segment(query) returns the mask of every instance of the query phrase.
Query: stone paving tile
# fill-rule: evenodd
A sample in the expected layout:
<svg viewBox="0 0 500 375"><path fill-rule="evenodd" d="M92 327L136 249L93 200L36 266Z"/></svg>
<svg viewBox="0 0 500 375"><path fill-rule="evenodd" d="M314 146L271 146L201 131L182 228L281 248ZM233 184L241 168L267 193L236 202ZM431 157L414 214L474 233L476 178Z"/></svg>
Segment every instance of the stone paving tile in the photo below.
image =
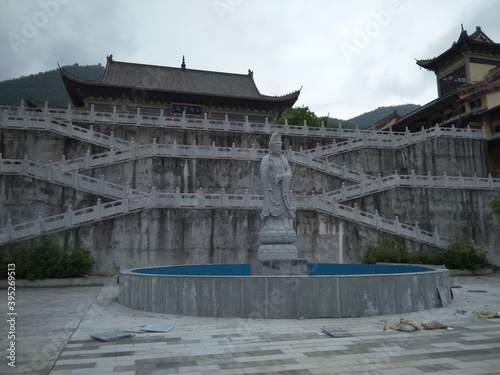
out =
<svg viewBox="0 0 500 375"><path fill-rule="evenodd" d="M122 372L118 373L114 372L96 372L96 370L82 369L76 369L78 370L74 370L69 374L72 375L135 375L135 372L129 371Z"/></svg>
<svg viewBox="0 0 500 375"><path fill-rule="evenodd" d="M72 369L81 369L86 368L86 369L95 367L95 363L69 363L67 364L57 364L51 369L55 370Z"/></svg>
<svg viewBox="0 0 500 375"><path fill-rule="evenodd" d="M420 370L412 367L399 367L397 368L385 368L384 371L384 375L403 375L401 374L407 375L420 374L424 373Z"/></svg>
<svg viewBox="0 0 500 375"><path fill-rule="evenodd" d="M448 363L444 363L442 364L427 365L415 366L416 370L417 369L427 373L429 372L433 372L458 369L453 365Z"/></svg>
<svg viewBox="0 0 500 375"><path fill-rule="evenodd" d="M245 374L252 375L268 375L271 371L273 375L308 375L312 374L308 369L288 370L282 370L274 371L270 368L263 372L259 371L260 372L254 372L255 370L259 370L258 368L254 369L250 368L245 370Z"/></svg>
<svg viewBox="0 0 500 375"><path fill-rule="evenodd" d="M108 374L121 375L189 374L212 375L264 374L268 375L309 374L460 374L475 375L500 374L500 319L488 320L476 317L470 312L481 309L500 311L500 275L486 278L469 277L457 279L465 288L454 290L455 298L448 307L413 313L404 315L419 322L432 318L450 325L454 330L419 331L410 333L394 331L382 332L384 321L390 326L399 320L399 316L385 316L358 318L297 320L221 319L156 314L128 309L116 303L117 287L48 289L38 295L36 290L24 290L24 320L27 324L19 329L32 335L19 343L18 357L22 365L14 372L5 372L4 363L0 363L0 374L101 375ZM113 342L100 342L89 337L91 333L119 330L138 329L142 324L167 323L175 327L168 333L136 333L134 337ZM333 338L321 332L323 326L343 326L352 336L344 338ZM52 313L54 319L42 319L38 313L45 300L56 300L54 313L47 307L47 317ZM466 289L486 289L487 293L472 296ZM6 327L0 325L0 342L5 345ZM71 324L61 328L61 323L67 315ZM0 295L0 303L6 300L6 295ZM47 346L47 338L51 338L52 346Z"/></svg>

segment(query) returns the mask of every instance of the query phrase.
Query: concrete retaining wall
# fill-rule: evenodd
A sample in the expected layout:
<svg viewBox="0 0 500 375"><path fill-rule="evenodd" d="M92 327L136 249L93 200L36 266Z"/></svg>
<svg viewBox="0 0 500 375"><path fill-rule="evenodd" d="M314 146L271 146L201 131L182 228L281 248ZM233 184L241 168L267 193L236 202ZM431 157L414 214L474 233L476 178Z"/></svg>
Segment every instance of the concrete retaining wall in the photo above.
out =
<svg viewBox="0 0 500 375"><path fill-rule="evenodd" d="M121 268L167 264L228 262L236 263L254 260L258 245L257 237L260 227L259 212L255 210L196 209L153 209L105 220L55 234L58 240L66 248L78 241L91 251L97 263L95 272L115 273ZM478 244L498 244L498 219L492 218L487 203L492 192L480 191L424 189L396 189L359 199L360 208L372 213L376 209L388 219L399 213L401 221L412 225L416 220L431 231L436 227L443 236L467 227ZM239 193L246 188L250 193L260 191L257 162L229 160L150 158L80 172L99 177L103 173L107 181L123 184L130 181L130 187L148 190L155 185L159 191L180 187L183 192L194 191L202 186L206 192L223 189ZM481 140L437 138L398 149L384 150L369 148L339 154L331 158L333 162L370 173L393 174L395 169L415 169L415 173L455 174L486 176L485 142ZM313 211L300 211L295 222L300 256L312 261L329 262L355 262L360 260L369 242L379 242L380 232ZM0 220L2 228L10 217L14 224L34 220L40 210L43 216L65 212L69 204L76 208L96 204L96 196L19 176L1 176L0 182ZM103 152L105 148L45 131L0 129L0 150L3 158L22 158L26 153L33 159L43 161L69 159L83 156L88 148L93 153ZM155 137L162 144L177 138L178 144L211 144L266 147L268 135L166 129L102 124L94 129L108 134L113 130L117 138L135 139L138 144L149 142ZM292 165L295 177L291 188L297 193L339 189L340 179L302 166ZM311 137L286 136L284 148L292 143L294 149L314 147L318 140ZM418 249L420 245L401 239L412 249ZM332 140L322 140L324 145Z"/></svg>
<svg viewBox="0 0 500 375"><path fill-rule="evenodd" d="M397 188L374 194L367 195L361 198L348 201L350 205L356 203L361 210L371 212L377 210L382 217L392 218L398 216L401 222L412 224L418 222L420 228L433 232L436 228L438 233L449 237L466 235L474 239L477 244L485 246L498 242L500 230L500 221L492 212L489 206L491 199L500 192L492 190L453 189L405 188Z"/></svg>
<svg viewBox="0 0 500 375"><path fill-rule="evenodd" d="M426 175L429 171L432 175L441 175L445 172L451 176L461 173L465 176L471 176L475 173L479 176L488 176L487 151L487 145L485 140L456 138L434 138L426 141L395 149L364 148L329 157L329 161L341 165L344 161L350 168L358 170L362 169L367 173L372 174L393 175L396 169L400 174L410 174L413 169L416 174Z"/></svg>
<svg viewBox="0 0 500 375"><path fill-rule="evenodd" d="M77 243L89 250L96 263L93 273L116 274L121 269L167 265L188 264L247 263L256 258L259 243L257 236L261 228L260 210L250 209L150 209L100 221L52 234L63 248L69 248ZM300 210L297 214L294 227L298 235L296 243L300 257L312 262L350 263L360 262L368 244L379 242L380 232L351 222L313 211ZM430 248L410 240L398 239L411 250L430 250Z"/></svg>

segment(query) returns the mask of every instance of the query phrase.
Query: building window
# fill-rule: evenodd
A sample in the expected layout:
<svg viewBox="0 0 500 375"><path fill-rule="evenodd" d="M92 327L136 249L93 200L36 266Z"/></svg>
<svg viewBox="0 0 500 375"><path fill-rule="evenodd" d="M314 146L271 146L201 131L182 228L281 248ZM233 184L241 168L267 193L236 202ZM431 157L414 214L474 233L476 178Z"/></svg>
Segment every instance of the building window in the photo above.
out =
<svg viewBox="0 0 500 375"><path fill-rule="evenodd" d="M470 104L470 108L471 110L477 108L481 107L481 100L480 98L476 98L476 99L471 101Z"/></svg>
<svg viewBox="0 0 500 375"><path fill-rule="evenodd" d="M465 66L462 66L440 79L439 83L440 85L440 95L443 96L454 90L459 87L467 83L466 75Z"/></svg>

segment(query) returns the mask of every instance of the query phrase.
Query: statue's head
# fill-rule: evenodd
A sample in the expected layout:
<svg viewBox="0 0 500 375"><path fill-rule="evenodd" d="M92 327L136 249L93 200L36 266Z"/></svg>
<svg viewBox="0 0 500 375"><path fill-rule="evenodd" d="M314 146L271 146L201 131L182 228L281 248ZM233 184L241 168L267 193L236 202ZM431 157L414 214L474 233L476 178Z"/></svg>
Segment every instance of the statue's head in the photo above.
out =
<svg viewBox="0 0 500 375"><path fill-rule="evenodd" d="M269 148L272 155L279 155L281 152L282 144L281 135L278 133L273 133L270 140L269 144Z"/></svg>

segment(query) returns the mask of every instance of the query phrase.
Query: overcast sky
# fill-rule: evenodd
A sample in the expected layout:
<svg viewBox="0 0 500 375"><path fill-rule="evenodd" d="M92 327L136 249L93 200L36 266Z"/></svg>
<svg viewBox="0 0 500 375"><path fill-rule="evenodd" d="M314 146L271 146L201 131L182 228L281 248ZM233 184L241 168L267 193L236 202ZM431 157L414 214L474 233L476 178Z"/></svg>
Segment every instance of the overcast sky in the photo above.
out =
<svg viewBox="0 0 500 375"><path fill-rule="evenodd" d="M471 35L478 25L494 42L500 42L500 2L493 0L349 0L141 0L0 0L0 81L53 69L60 65L106 64L106 56L112 54L115 60L179 67L185 54L187 68L246 74L251 69L260 92L267 95L282 95L303 87L297 105L306 105L318 115L348 119L381 106L411 103L424 104L437 97L435 74L419 68L414 60L436 57L458 39L462 25Z"/></svg>

